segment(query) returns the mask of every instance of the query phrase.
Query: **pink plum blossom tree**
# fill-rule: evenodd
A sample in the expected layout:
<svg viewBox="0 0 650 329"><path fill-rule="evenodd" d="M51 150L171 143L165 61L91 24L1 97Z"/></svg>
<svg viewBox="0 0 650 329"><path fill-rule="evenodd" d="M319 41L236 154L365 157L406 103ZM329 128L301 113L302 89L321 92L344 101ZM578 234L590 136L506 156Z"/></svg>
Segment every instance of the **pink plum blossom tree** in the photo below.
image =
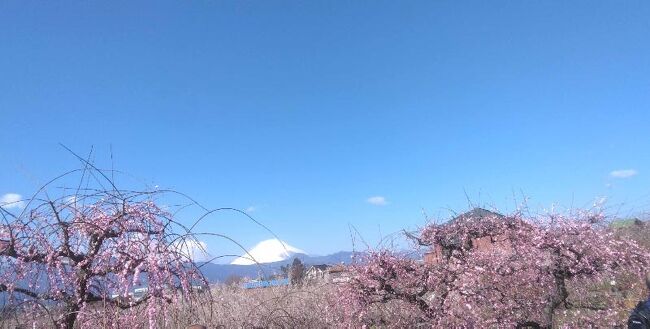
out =
<svg viewBox="0 0 650 329"><path fill-rule="evenodd" d="M173 219L172 215L154 202L155 193L130 192L115 189L103 190L82 189L73 195L54 199L33 197L18 215L0 207L3 221L0 225L0 294L5 300L5 311L15 307L26 317L37 319L45 318L59 328L72 328L79 324L83 327L135 327L144 326L155 327L175 301L182 299L186 301L194 299L192 285L207 283L183 246L191 237L186 229ZM146 288L141 296L132 296L135 287Z"/></svg>
<svg viewBox="0 0 650 329"><path fill-rule="evenodd" d="M619 240L605 227L603 215L582 213L567 216L556 215L537 218L524 218L520 213L505 217L479 208L442 225L432 224L424 228L415 239L418 244L433 248L438 260L424 263L406 258L386 250L370 251L364 261L354 267L355 276L342 290L347 322L352 326L383 324L402 326L425 324L435 327L461 327L492 326L549 328L558 322L557 315L575 311L581 323L599 326L620 324L620 309L612 302L598 303L590 302L590 288L604 281L609 282L619 274L631 274L639 278L648 267L650 253L631 240ZM413 315L404 323L405 317L396 313ZM372 311L383 305L383 312Z"/></svg>

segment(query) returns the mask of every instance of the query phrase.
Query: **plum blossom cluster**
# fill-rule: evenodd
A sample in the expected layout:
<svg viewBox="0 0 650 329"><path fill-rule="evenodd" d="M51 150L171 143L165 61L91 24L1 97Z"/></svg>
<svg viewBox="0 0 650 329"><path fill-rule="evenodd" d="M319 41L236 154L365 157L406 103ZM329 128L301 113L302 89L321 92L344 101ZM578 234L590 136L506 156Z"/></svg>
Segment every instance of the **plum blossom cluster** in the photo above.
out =
<svg viewBox="0 0 650 329"><path fill-rule="evenodd" d="M650 253L632 240L618 240L604 224L601 214L582 213L569 216L554 215L535 218L525 218L519 214L505 216L479 209L460 216L445 224L432 224L424 228L416 239L418 243L435 252L435 261L421 262L410 260L386 250L369 252L363 262L354 267L355 277L348 285L342 288L342 297L347 323L351 326L396 325L402 326L425 325L436 327L477 327L492 326L545 328L559 325L571 313L574 320L599 326L612 326L621 324L621 304L594 302L591 288L605 282L609 284L618 276L625 275L639 278L648 267ZM390 313L376 311L388 303L398 306L401 311ZM408 318L396 314L411 314Z"/></svg>
<svg viewBox="0 0 650 329"><path fill-rule="evenodd" d="M85 327L134 327L143 326L156 327L171 305L179 299L192 300L192 285L207 283L192 261L178 246L185 236L175 234L172 228L180 226L148 196L144 194L113 190L51 200L32 200L29 204L36 204L15 215L1 209L3 222L0 226L0 293L9 305L28 317L42 321L42 325L71 328L76 324ZM146 288L141 296L132 296L135 287Z"/></svg>

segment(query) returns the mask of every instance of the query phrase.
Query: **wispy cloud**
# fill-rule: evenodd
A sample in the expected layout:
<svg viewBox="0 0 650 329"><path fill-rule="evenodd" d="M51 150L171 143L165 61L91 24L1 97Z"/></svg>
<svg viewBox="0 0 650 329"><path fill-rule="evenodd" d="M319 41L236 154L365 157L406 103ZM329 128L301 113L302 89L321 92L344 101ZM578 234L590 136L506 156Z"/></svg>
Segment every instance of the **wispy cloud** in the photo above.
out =
<svg viewBox="0 0 650 329"><path fill-rule="evenodd" d="M66 205L72 205L76 204L77 200L77 197L75 196L70 196L66 197L64 202L65 202Z"/></svg>
<svg viewBox="0 0 650 329"><path fill-rule="evenodd" d="M615 170L610 172L610 177L617 178L629 178L637 175L638 171L634 169L622 169L620 170Z"/></svg>
<svg viewBox="0 0 650 329"><path fill-rule="evenodd" d="M12 193L8 193L3 195L0 197L0 206L4 208L5 209L9 209L16 208L21 209L25 207L25 203L26 202L22 201L22 197L20 194Z"/></svg>
<svg viewBox="0 0 650 329"><path fill-rule="evenodd" d="M594 207L601 207L607 203L608 198L605 196L598 196L600 197L596 197L594 201Z"/></svg>
<svg viewBox="0 0 650 329"><path fill-rule="evenodd" d="M388 202L385 197L381 196L371 196L373 197L369 197L366 201L372 205L383 206L388 204Z"/></svg>
<svg viewBox="0 0 650 329"><path fill-rule="evenodd" d="M258 209L257 208L256 206L250 206L246 208L245 211L245 212L250 213L254 212Z"/></svg>

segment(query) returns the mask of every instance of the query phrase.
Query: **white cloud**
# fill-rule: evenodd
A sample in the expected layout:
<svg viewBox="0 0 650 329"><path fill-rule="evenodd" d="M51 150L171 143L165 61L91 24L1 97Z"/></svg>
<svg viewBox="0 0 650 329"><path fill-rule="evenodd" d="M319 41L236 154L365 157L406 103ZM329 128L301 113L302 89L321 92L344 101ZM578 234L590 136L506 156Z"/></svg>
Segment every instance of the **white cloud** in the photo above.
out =
<svg viewBox="0 0 650 329"><path fill-rule="evenodd" d="M379 206L383 206L388 204L388 203L385 197L381 196L372 196L366 200L368 203Z"/></svg>
<svg viewBox="0 0 650 329"><path fill-rule="evenodd" d="M69 196L64 199L64 204L69 205L75 205L77 201L77 200L76 196Z"/></svg>
<svg viewBox="0 0 650 329"><path fill-rule="evenodd" d="M8 193L3 195L0 197L0 206L4 208L5 209L17 208L21 209L25 207L25 203L26 202L22 201L22 197L20 194L12 193Z"/></svg>
<svg viewBox="0 0 650 329"><path fill-rule="evenodd" d="M205 242L191 238L178 240L173 246L181 253L196 262L202 262L209 261L212 257L207 251L207 245Z"/></svg>
<svg viewBox="0 0 650 329"><path fill-rule="evenodd" d="M250 213L255 212L257 209L258 208L254 206L250 206L246 208L245 211L245 212Z"/></svg>
<svg viewBox="0 0 650 329"><path fill-rule="evenodd" d="M615 170L611 172L610 171L610 176L614 178L629 178L634 176L638 174L637 170L631 169L623 169L621 170Z"/></svg>
<svg viewBox="0 0 650 329"><path fill-rule="evenodd" d="M596 197L594 201L594 207L602 207L603 205L607 203L608 198L605 196L598 196L600 197Z"/></svg>

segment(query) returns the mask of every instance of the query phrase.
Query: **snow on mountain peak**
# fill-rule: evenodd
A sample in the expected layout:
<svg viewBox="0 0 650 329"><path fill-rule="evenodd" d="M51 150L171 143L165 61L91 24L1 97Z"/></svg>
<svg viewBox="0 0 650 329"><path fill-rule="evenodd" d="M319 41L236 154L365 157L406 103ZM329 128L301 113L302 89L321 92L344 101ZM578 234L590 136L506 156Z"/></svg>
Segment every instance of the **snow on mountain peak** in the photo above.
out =
<svg viewBox="0 0 650 329"><path fill-rule="evenodd" d="M269 239L260 242L247 252L230 263L234 265L252 265L258 263L271 263L285 260L296 254L306 254L305 252L286 243L278 239Z"/></svg>

